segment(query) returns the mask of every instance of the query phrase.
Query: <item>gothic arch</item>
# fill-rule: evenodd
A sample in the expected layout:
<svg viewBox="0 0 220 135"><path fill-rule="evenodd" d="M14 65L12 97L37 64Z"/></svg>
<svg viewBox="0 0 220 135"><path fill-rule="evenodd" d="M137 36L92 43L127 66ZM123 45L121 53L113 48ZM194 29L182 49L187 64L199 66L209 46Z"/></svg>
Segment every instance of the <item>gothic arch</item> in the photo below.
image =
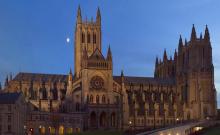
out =
<svg viewBox="0 0 220 135"><path fill-rule="evenodd" d="M91 36L90 32L87 32L87 43L91 43Z"/></svg>
<svg viewBox="0 0 220 135"><path fill-rule="evenodd" d="M116 127L116 114L117 113L113 112L111 114L111 127Z"/></svg>
<svg viewBox="0 0 220 135"><path fill-rule="evenodd" d="M93 44L96 44L97 40L96 32L93 32Z"/></svg>
<svg viewBox="0 0 220 135"><path fill-rule="evenodd" d="M93 112L95 111L91 112L90 117L90 126L94 128L95 127L97 127L97 116L95 112Z"/></svg>
<svg viewBox="0 0 220 135"><path fill-rule="evenodd" d="M85 35L84 30L81 34L81 43L85 43Z"/></svg>
<svg viewBox="0 0 220 135"><path fill-rule="evenodd" d="M107 116L106 112L102 112L100 115L100 120L99 118L100 125L99 123L100 127L102 127L103 128L107 126Z"/></svg>
<svg viewBox="0 0 220 135"><path fill-rule="evenodd" d="M106 99L104 94L102 97L102 103L105 104L106 103Z"/></svg>
<svg viewBox="0 0 220 135"><path fill-rule="evenodd" d="M99 95L97 95L96 98L96 103L99 104Z"/></svg>
<svg viewBox="0 0 220 135"><path fill-rule="evenodd" d="M93 104L93 95L90 95L90 100L89 98L91 104L92 102Z"/></svg>

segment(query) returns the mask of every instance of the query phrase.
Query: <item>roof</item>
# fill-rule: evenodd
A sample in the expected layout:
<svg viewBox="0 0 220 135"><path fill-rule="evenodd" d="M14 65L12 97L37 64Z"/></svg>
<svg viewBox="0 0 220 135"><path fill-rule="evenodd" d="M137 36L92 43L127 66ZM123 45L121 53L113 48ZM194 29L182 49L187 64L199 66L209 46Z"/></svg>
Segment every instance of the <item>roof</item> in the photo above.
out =
<svg viewBox="0 0 220 135"><path fill-rule="evenodd" d="M13 104L17 101L21 94L22 93L0 93L0 104Z"/></svg>
<svg viewBox="0 0 220 135"><path fill-rule="evenodd" d="M66 75L52 74L48 74L32 73L25 73L21 72L17 74L13 80L16 81L34 81L38 82L42 81L46 82L50 81L55 82L59 82L59 81L63 82L67 81L68 76Z"/></svg>
<svg viewBox="0 0 220 135"><path fill-rule="evenodd" d="M96 49L93 53L89 58L89 59L94 60L105 60L105 59L101 52L97 47Z"/></svg>
<svg viewBox="0 0 220 135"><path fill-rule="evenodd" d="M124 76L125 85L126 84L131 84L129 83L138 84L153 84L168 85L174 85L175 83L175 79L173 78L168 78L164 79L160 78L148 77L140 77L128 76ZM116 82L120 83L121 79L121 76L113 76L113 78Z"/></svg>

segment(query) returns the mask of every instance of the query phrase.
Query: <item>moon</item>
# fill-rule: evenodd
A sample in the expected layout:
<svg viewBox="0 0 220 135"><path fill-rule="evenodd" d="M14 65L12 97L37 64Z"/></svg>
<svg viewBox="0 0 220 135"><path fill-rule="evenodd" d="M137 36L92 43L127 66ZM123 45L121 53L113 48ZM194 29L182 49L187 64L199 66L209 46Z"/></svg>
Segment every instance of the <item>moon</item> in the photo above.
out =
<svg viewBox="0 0 220 135"><path fill-rule="evenodd" d="M67 44L68 43L70 42L70 38L68 36L66 39Z"/></svg>

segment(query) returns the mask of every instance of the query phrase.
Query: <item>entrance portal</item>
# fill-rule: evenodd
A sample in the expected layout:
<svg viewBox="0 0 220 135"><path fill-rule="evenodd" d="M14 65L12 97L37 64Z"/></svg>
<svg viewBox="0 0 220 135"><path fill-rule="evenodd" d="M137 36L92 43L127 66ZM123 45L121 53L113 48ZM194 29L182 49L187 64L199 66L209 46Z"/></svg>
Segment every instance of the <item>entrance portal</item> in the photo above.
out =
<svg viewBox="0 0 220 135"><path fill-rule="evenodd" d="M97 113L93 112L90 114L90 125L92 128L97 127L97 121L96 114Z"/></svg>
<svg viewBox="0 0 220 135"><path fill-rule="evenodd" d="M107 126L107 118L105 117L107 117L105 112L102 112L100 116L100 127L102 127L102 128Z"/></svg>

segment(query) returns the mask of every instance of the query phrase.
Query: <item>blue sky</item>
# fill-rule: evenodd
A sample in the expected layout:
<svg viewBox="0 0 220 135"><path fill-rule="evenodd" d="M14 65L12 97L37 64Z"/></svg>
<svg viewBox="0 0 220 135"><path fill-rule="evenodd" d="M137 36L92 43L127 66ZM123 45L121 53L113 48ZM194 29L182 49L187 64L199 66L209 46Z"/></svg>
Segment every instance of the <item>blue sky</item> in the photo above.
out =
<svg viewBox="0 0 220 135"><path fill-rule="evenodd" d="M101 10L102 20L102 37L103 53L106 54L107 48L110 43L113 55L114 71L115 75L119 74L123 68L125 75L144 76L153 76L154 62L157 55L161 57L165 47L169 55L172 55L177 46L180 33L185 38L189 39L192 25L195 24L198 36L202 31L204 34L205 25L208 24L211 36L213 51L213 60L215 68L215 82L217 90L220 92L220 61L220 31L219 7L220 1L216 0L169 0L169 2L164 0L39 0L37 1L23 0L16 1L12 0L0 0L0 79L2 83L6 75L12 73L14 75L20 71L27 72L67 74L71 66L73 69L73 41L77 7L81 4L82 14L83 18L91 19L91 17L95 18L97 7L99 6ZM68 36L70 39L70 43L65 42Z"/></svg>

